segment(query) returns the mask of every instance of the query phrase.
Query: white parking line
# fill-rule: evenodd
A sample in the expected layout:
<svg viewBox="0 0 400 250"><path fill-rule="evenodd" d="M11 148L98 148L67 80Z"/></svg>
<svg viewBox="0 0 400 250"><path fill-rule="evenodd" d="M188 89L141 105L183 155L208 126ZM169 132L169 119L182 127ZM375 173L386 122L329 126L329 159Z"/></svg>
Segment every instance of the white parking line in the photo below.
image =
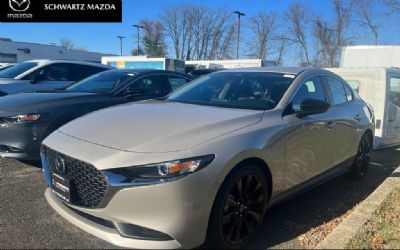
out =
<svg viewBox="0 0 400 250"><path fill-rule="evenodd" d="M378 163L372 162L370 162L371 165L380 166L378 167L383 167L384 165Z"/></svg>

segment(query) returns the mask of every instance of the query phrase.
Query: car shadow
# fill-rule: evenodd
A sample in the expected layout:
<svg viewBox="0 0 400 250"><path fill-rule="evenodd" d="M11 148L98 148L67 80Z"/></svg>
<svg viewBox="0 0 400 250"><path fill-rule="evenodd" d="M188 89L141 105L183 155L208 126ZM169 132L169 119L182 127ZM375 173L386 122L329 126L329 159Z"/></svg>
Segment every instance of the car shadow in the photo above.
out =
<svg viewBox="0 0 400 250"><path fill-rule="evenodd" d="M257 249L278 248L305 248L297 238L303 234L313 229L344 215L367 197L392 173L394 169L400 165L400 148L388 148L382 150L374 151L371 157L371 162L368 174L363 180L353 180L349 174L345 174L304 193L281 204L272 208L267 212L264 223L249 248ZM319 239L311 239L315 241Z"/></svg>

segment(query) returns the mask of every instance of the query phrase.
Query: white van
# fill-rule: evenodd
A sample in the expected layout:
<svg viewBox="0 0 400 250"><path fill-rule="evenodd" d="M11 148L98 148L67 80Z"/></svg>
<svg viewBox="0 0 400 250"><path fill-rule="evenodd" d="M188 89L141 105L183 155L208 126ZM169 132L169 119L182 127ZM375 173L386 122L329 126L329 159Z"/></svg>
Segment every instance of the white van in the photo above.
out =
<svg viewBox="0 0 400 250"><path fill-rule="evenodd" d="M362 98L374 108L376 123L374 148L381 148L400 144L400 69L394 68L330 68L329 70L337 74L347 81L359 94Z"/></svg>

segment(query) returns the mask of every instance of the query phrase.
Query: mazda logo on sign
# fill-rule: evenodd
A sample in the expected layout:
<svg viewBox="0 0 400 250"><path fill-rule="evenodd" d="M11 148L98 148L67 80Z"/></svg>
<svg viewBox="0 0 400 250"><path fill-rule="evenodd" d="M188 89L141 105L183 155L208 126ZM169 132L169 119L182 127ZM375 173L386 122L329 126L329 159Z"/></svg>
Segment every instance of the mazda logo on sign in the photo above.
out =
<svg viewBox="0 0 400 250"><path fill-rule="evenodd" d="M9 5L12 10L18 12L23 12L29 9L30 5L30 0L9 0Z"/></svg>
<svg viewBox="0 0 400 250"><path fill-rule="evenodd" d="M65 163L63 158L57 158L55 161L55 167L58 173L63 174L64 174L66 169L65 168Z"/></svg>

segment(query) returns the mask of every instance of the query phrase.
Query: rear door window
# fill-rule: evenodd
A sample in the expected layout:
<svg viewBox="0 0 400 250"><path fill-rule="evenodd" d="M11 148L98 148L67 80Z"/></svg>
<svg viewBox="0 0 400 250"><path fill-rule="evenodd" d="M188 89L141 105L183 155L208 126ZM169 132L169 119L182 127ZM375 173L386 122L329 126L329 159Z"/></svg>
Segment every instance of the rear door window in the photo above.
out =
<svg viewBox="0 0 400 250"><path fill-rule="evenodd" d="M167 79L167 76L163 75L150 75L139 79L130 85L128 88L131 92L138 92L142 94L144 96L154 98L162 97L170 93L171 91L171 87Z"/></svg>
<svg viewBox="0 0 400 250"><path fill-rule="evenodd" d="M107 68L99 67L88 65L83 65L75 64L77 65L73 65L72 69L71 80L74 81L79 81L93 75L103 71L107 70Z"/></svg>
<svg viewBox="0 0 400 250"><path fill-rule="evenodd" d="M168 77L168 81L172 89L172 91L174 91L179 88L191 81L189 79L178 76L170 75Z"/></svg>

